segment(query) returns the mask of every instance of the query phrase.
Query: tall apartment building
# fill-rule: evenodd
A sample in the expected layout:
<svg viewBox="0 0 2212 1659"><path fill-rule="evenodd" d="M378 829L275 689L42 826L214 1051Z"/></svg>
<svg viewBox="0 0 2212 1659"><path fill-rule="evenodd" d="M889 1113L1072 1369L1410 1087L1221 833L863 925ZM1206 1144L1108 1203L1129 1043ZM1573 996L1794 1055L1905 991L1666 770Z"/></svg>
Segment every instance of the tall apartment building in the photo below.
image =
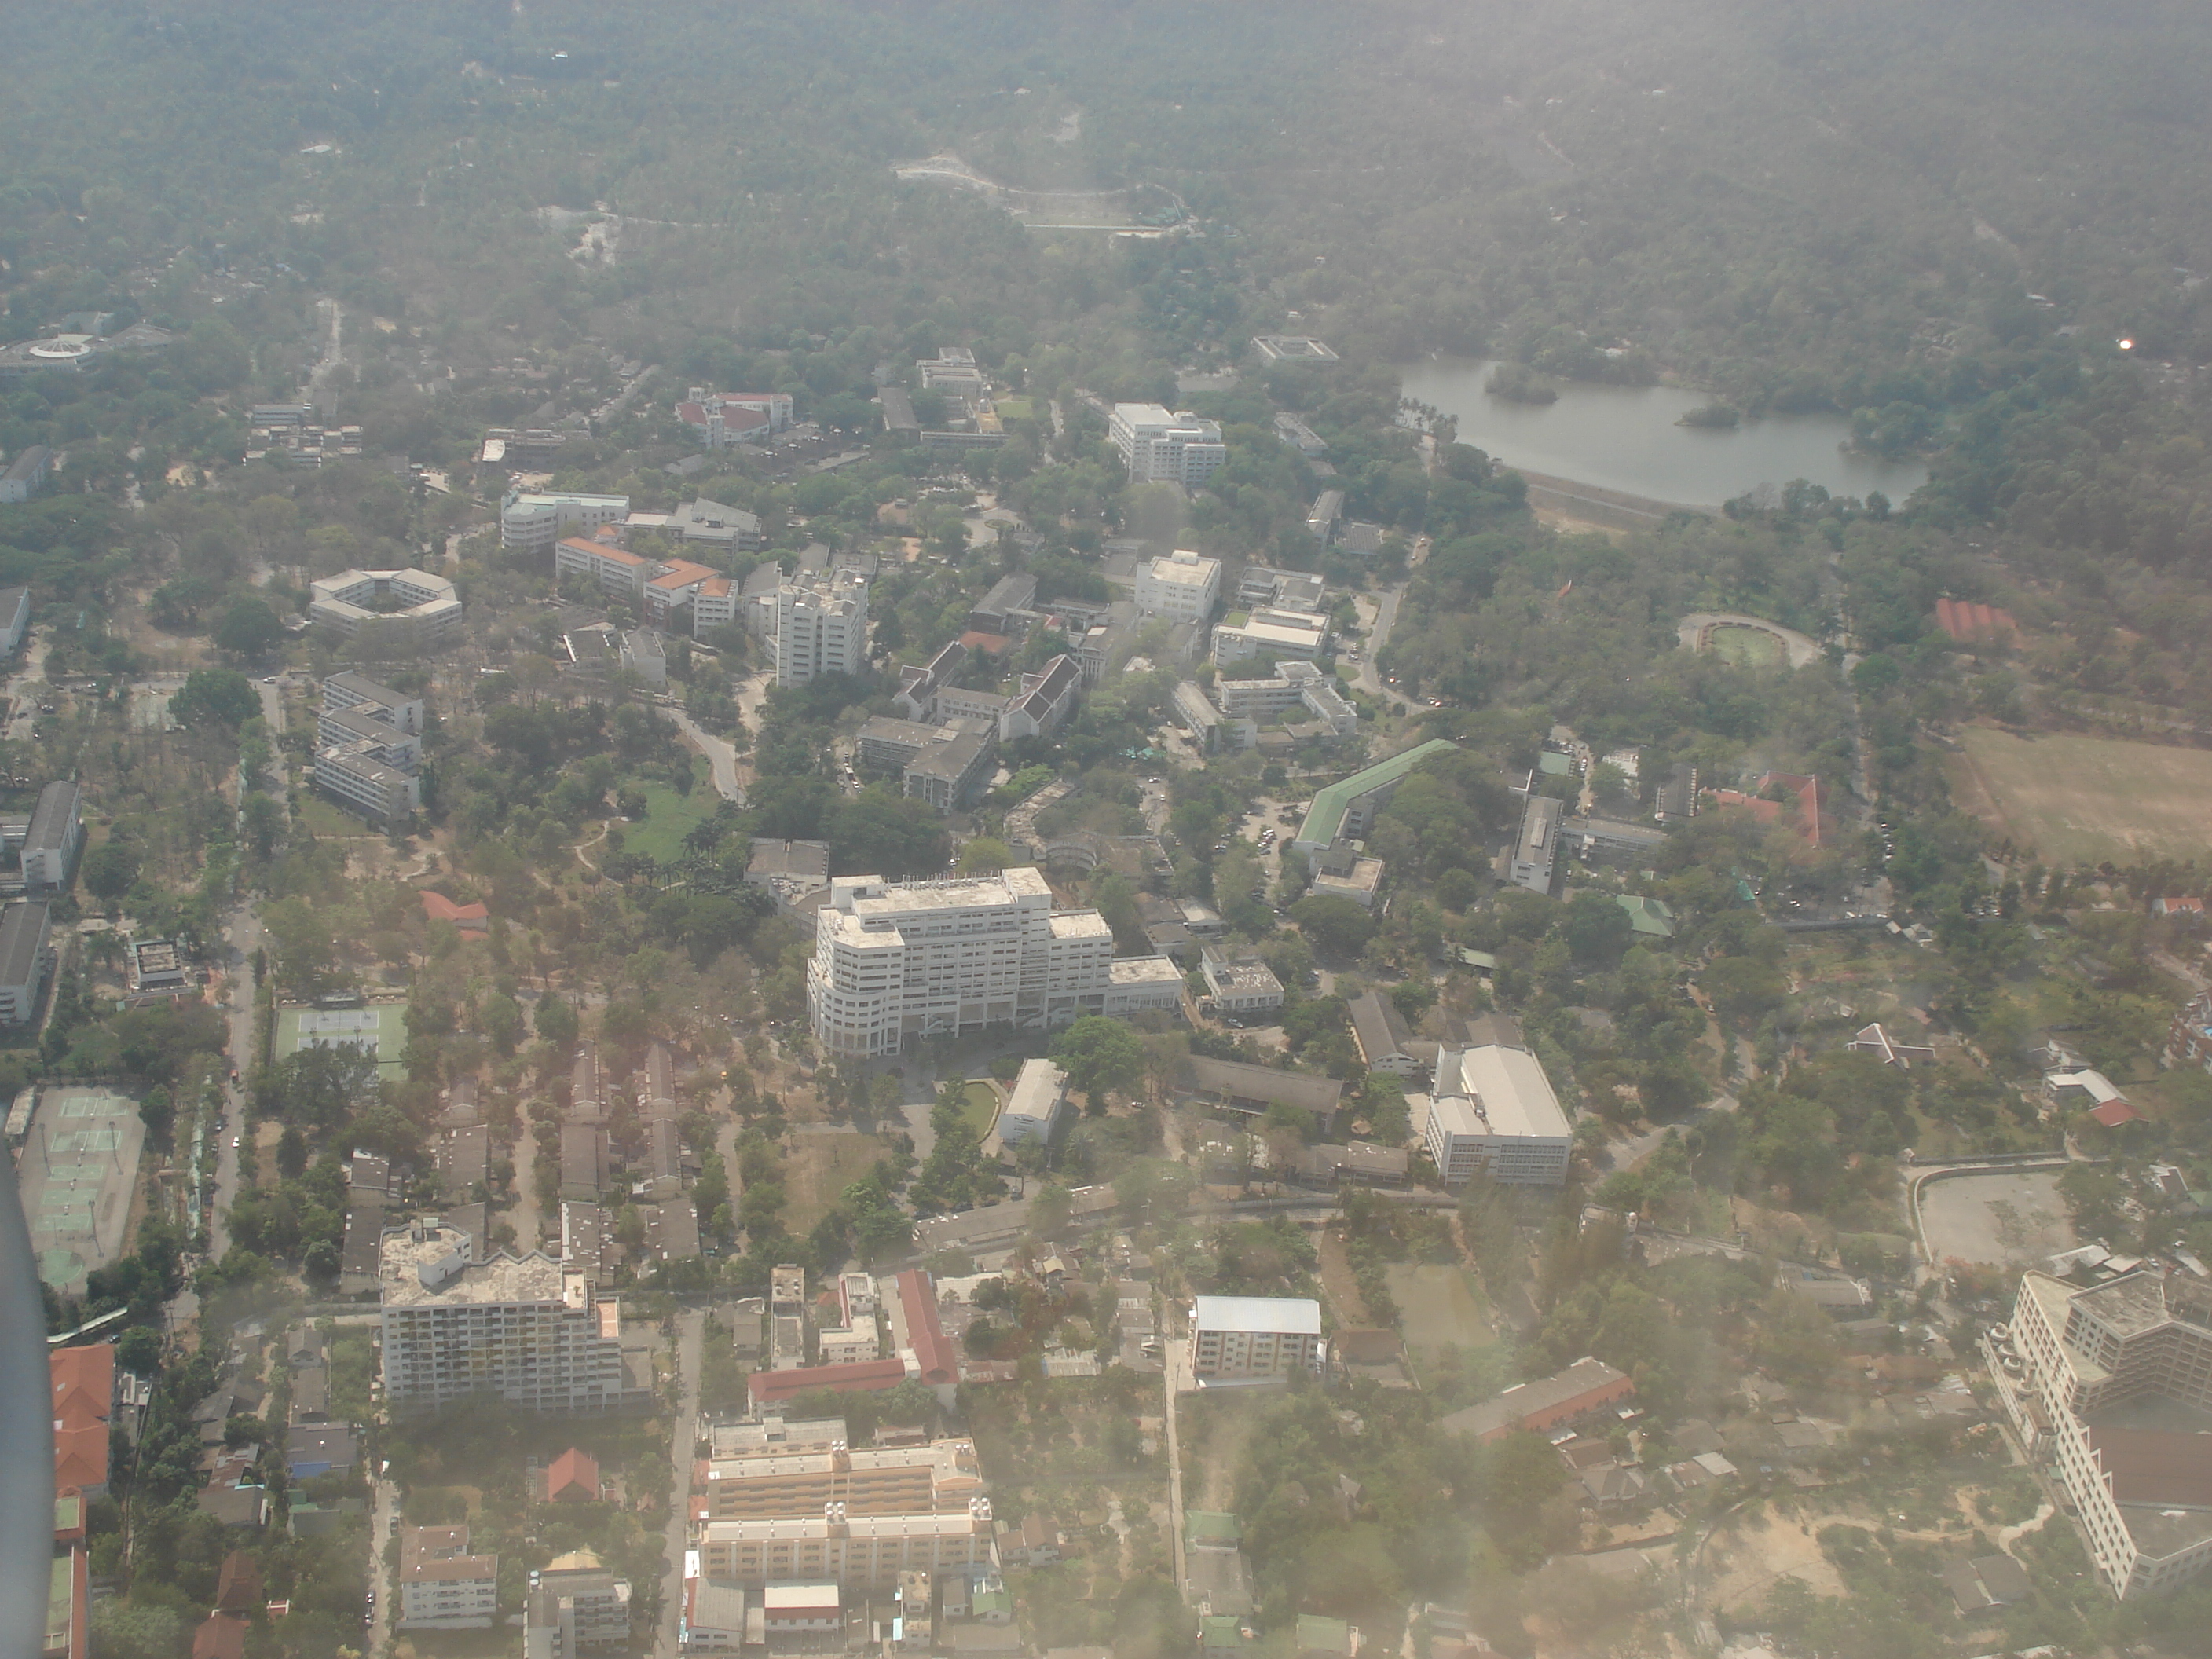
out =
<svg viewBox="0 0 2212 1659"><path fill-rule="evenodd" d="M489 1628L497 1614L498 1556L470 1553L470 1528L461 1526L402 1528L398 1628L401 1630Z"/></svg>
<svg viewBox="0 0 2212 1659"><path fill-rule="evenodd" d="M1319 1371L1322 1357L1319 1303L1305 1298L1200 1296L1194 1299L1189 1346L1191 1370L1196 1378L1220 1382L1254 1381L1285 1376L1297 1371Z"/></svg>
<svg viewBox="0 0 2212 1659"><path fill-rule="evenodd" d="M501 524L502 546L510 550L548 550L564 535L587 535L604 526L622 521L629 513L629 497L622 495L514 491L502 501Z"/></svg>
<svg viewBox="0 0 2212 1659"><path fill-rule="evenodd" d="M2023 1275L2010 1325L1994 1328L1982 1343L2002 1402L2032 1458L2056 1464L2089 1539L2092 1560L2110 1589L2121 1599L2168 1591L2212 1566L2212 1285L2144 1267L2087 1289L2037 1271Z"/></svg>
<svg viewBox="0 0 2212 1659"><path fill-rule="evenodd" d="M0 1025L27 1024L35 1015L43 986L53 963L54 953L50 944L50 915L47 902L15 900L0 908Z"/></svg>
<svg viewBox="0 0 2212 1659"><path fill-rule="evenodd" d="M1226 450L1218 422L1200 418L1187 411L1170 411L1158 404L1114 404L1109 420L1109 435L1127 465L1132 482L1173 482L1194 487L1206 483L1225 464Z"/></svg>
<svg viewBox="0 0 2212 1659"><path fill-rule="evenodd" d="M1480 1171L1499 1183L1558 1186L1565 1181L1571 1145L1571 1127L1537 1057L1524 1049L1492 1043L1462 1049L1444 1049L1439 1054L1425 1137L1440 1176L1448 1187L1462 1186Z"/></svg>
<svg viewBox="0 0 2212 1659"><path fill-rule="evenodd" d="M775 622L766 641L778 686L798 688L828 672L859 675L866 666L868 582L855 571L836 572L823 586L781 585L775 595Z"/></svg>
<svg viewBox="0 0 2212 1659"><path fill-rule="evenodd" d="M1200 623L1209 620L1220 592L1221 562L1187 550L1176 550L1168 556L1155 558L1138 568L1133 599L1140 614Z"/></svg>
<svg viewBox="0 0 2212 1659"><path fill-rule="evenodd" d="M44 786L37 800L21 850L21 868L26 892L34 896L64 891L71 883L84 840L81 790L73 781L59 780Z"/></svg>
<svg viewBox="0 0 2212 1659"><path fill-rule="evenodd" d="M521 1409L562 1413L645 1407L652 1399L649 1371L625 1364L617 1302L593 1297L588 1280L536 1251L518 1258L503 1251L484 1261L474 1261L471 1238L460 1231L419 1221L382 1236L380 1262L383 1381L386 1399L396 1412L435 1409L476 1394L494 1394Z"/></svg>
<svg viewBox="0 0 2212 1659"><path fill-rule="evenodd" d="M423 700L349 671L328 676L321 687L325 710L349 709L366 713L399 731L419 734L425 730L426 710Z"/></svg>
<svg viewBox="0 0 2212 1659"><path fill-rule="evenodd" d="M329 677L323 684L323 707L318 716L314 783L319 791L374 820L404 817L420 807L420 742L425 722L422 702L352 672Z"/></svg>
<svg viewBox="0 0 2212 1659"><path fill-rule="evenodd" d="M817 949L808 975L810 1020L817 1041L836 1053L866 1054L896 1052L907 1037L974 1032L998 1024L1027 1030L1049 1029L1106 1009L1114 976L1112 930L1096 909L1054 912L1051 891L1041 872L1027 866L980 877L889 884L875 876L837 877L817 920Z"/></svg>

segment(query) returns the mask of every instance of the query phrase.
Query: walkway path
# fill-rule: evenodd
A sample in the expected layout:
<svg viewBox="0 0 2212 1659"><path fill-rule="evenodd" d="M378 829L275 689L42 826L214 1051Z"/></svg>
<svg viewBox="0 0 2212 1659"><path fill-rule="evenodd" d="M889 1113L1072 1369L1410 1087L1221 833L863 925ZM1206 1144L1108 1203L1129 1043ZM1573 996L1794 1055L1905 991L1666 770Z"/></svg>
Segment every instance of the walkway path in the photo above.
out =
<svg viewBox="0 0 2212 1659"><path fill-rule="evenodd" d="M1188 1360L1187 1346L1176 1340L1172 1330L1173 1304L1168 1306L1169 1328L1163 1331L1166 1362L1163 1368L1165 1402L1165 1425L1169 1465L1169 1504L1174 1577L1179 1595L1187 1598L1189 1591L1186 1559L1182 1474L1180 1456L1177 1403L1183 1368Z"/></svg>
<svg viewBox="0 0 2212 1659"><path fill-rule="evenodd" d="M683 1589L682 1568L690 1535L686 1521L689 1486L696 1438L701 1364L706 1315L703 1310L691 1310L678 1314L676 1347L678 1404L672 1441L673 1474L666 1539L666 1567L663 1579L663 1595L654 1650L659 1659L676 1659Z"/></svg>

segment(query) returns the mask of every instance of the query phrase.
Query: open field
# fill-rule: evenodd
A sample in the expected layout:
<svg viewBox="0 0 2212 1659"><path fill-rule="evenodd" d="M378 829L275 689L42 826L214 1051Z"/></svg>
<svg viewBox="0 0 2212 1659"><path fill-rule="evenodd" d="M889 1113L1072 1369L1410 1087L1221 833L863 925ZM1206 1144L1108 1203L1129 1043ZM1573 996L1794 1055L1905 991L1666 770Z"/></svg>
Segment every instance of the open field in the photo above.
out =
<svg viewBox="0 0 2212 1659"><path fill-rule="evenodd" d="M989 1133L995 1121L1000 1104L1000 1097L989 1081L977 1079L968 1082L963 1094L963 1117L980 1140Z"/></svg>
<svg viewBox="0 0 2212 1659"><path fill-rule="evenodd" d="M1781 636L1765 629L1724 624L1711 629L1708 646L1713 654L1733 665L1759 668L1777 667L1785 662L1787 653Z"/></svg>
<svg viewBox="0 0 2212 1659"><path fill-rule="evenodd" d="M1973 726L1961 733L1962 752L1950 757L1950 773L1960 805L2048 863L2091 866L2106 859L2124 866L2160 857L2203 859L2212 848L2212 752L2065 733L2020 738L1996 727Z"/></svg>
<svg viewBox="0 0 2212 1659"><path fill-rule="evenodd" d="M2057 1170L2028 1170L1954 1177L1929 1184L1922 1193L1921 1209L1928 1248L1937 1262L1954 1257L1970 1262L2021 1267L2074 1246L2077 1242L2057 1188Z"/></svg>
<svg viewBox="0 0 2212 1659"><path fill-rule="evenodd" d="M801 1237L834 1206L845 1187L865 1176L884 1153L884 1144L875 1137L845 1129L823 1133L799 1133L789 1137L785 1164L788 1203L783 1217L786 1229Z"/></svg>
<svg viewBox="0 0 2212 1659"><path fill-rule="evenodd" d="M1431 1351L1448 1346L1464 1348L1490 1342L1492 1331L1466 1270L1453 1266L1394 1264L1385 1270L1388 1285L1401 1311L1401 1325L1407 1347Z"/></svg>
<svg viewBox="0 0 2212 1659"><path fill-rule="evenodd" d="M696 765L702 776L689 794L684 794L663 782L649 782L641 786L648 812L642 822L623 823L624 850L665 863L673 861L684 855L683 840L693 829L713 816L721 799L712 786L711 772L702 759Z"/></svg>

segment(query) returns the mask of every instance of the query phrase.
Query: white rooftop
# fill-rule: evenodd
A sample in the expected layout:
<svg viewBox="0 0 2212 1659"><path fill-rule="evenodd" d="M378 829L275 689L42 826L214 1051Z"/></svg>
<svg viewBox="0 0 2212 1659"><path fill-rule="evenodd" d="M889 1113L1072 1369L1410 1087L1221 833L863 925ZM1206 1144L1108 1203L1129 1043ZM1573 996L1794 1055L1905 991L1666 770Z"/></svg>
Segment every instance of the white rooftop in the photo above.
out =
<svg viewBox="0 0 2212 1659"><path fill-rule="evenodd" d="M1028 1119L1042 1123L1050 1121L1063 1095L1066 1084L1066 1073L1048 1060L1033 1059L1024 1061L1003 1111L1006 1117Z"/></svg>
<svg viewBox="0 0 2212 1659"><path fill-rule="evenodd" d="M1492 1044L1456 1051L1446 1050L1439 1060L1432 1111L1453 1133L1569 1139L1572 1130L1539 1060L1527 1051Z"/></svg>
<svg viewBox="0 0 2212 1659"><path fill-rule="evenodd" d="M1200 1330L1320 1335L1322 1331L1319 1302L1307 1298L1231 1297L1201 1295L1196 1297L1193 1317L1194 1328Z"/></svg>

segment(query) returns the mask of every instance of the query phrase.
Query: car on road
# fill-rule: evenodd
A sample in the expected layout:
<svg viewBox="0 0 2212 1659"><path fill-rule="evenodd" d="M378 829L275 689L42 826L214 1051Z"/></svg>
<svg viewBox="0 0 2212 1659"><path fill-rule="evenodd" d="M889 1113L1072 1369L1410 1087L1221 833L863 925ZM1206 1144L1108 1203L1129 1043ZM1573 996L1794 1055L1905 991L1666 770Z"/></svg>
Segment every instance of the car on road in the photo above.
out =
<svg viewBox="0 0 2212 1659"><path fill-rule="evenodd" d="M262 678L261 684L269 686L275 686L277 683L276 677L272 676L266 676Z"/></svg>
<svg viewBox="0 0 2212 1659"><path fill-rule="evenodd" d="M234 1134L232 1138L230 1143L231 1150L234 1151L240 1150L242 1136Z"/></svg>

